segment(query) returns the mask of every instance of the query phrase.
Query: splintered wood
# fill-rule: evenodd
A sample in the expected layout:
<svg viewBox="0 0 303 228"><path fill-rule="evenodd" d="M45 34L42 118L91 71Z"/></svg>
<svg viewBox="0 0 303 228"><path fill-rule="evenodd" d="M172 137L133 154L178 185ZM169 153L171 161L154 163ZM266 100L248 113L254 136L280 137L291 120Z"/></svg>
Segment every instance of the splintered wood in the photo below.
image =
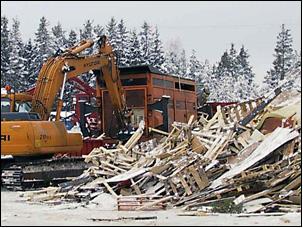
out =
<svg viewBox="0 0 303 228"><path fill-rule="evenodd" d="M237 123L250 113L262 100L248 102L224 107L218 106L217 113L209 120L203 115L196 121L192 115L186 123L173 122L172 131L167 133L154 129L148 129L163 136L157 143L155 139L144 142L138 143L144 131L144 122L141 122L139 128L124 145L118 144L113 150L102 147L92 150L90 154L85 157L85 161L93 165L76 180L63 184L58 188L52 188L42 192L32 193L28 198L33 201L36 197L38 201L60 199L89 200L104 192L110 192L117 200L119 210L158 210L163 209L167 206L181 206L186 210L200 210L214 202L233 199L234 205L242 205L248 207L251 213L262 212L276 212L281 207L285 213L288 207L284 204L296 204L301 194L301 158L300 141L298 129L284 128L279 127L272 133L264 135L255 128L255 120L251 121L245 130L240 132L236 131ZM266 197L267 201L262 201L262 205L252 206L247 204L262 198Z"/></svg>

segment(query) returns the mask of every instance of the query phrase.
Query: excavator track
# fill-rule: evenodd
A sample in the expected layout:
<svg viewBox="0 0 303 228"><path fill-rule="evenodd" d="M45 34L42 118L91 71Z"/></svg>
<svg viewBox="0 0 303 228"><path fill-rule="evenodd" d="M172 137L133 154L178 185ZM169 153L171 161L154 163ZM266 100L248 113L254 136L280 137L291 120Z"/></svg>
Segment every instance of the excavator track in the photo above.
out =
<svg viewBox="0 0 303 228"><path fill-rule="evenodd" d="M58 158L46 159L29 162L18 162L12 163L6 168L2 169L1 178L2 186L9 190L16 191L31 189L36 189L41 187L54 186L58 185L58 184L69 180L74 177L81 175L85 169L86 169L90 166L86 163L85 163L83 158L79 157L67 157L63 158Z"/></svg>

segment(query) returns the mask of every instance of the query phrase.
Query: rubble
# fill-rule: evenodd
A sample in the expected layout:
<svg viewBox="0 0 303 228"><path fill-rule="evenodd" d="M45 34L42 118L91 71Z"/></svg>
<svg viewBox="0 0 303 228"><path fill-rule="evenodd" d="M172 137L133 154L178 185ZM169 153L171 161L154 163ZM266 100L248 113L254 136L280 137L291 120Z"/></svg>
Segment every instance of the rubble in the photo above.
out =
<svg viewBox="0 0 303 228"><path fill-rule="evenodd" d="M263 212L299 212L298 200L301 196L301 122L294 118L288 127L276 127L274 131L263 135L256 127L270 108L264 110L245 126L239 126L239 121L251 114L261 102L261 100L244 103L223 108L219 106L216 114L209 120L203 115L196 121L192 115L187 123L172 123L172 131L168 134L159 132L163 137L158 142L152 140L138 144L138 142L144 131L144 122L140 122L140 127L124 145L120 144L114 149L108 149L101 147L93 150L85 159L93 165L77 178L56 188L52 187L39 191L24 194L29 200L50 203L68 201L88 202L103 193L110 193L117 201L117 210L159 210L168 207L181 207L192 214L200 214L213 212L214 202L231 202L238 212L253 214Z"/></svg>

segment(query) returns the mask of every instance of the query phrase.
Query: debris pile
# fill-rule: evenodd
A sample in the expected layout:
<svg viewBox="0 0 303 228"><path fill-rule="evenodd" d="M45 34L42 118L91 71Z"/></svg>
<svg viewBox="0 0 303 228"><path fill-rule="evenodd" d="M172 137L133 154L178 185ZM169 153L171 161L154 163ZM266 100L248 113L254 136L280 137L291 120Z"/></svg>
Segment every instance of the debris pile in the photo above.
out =
<svg viewBox="0 0 303 228"><path fill-rule="evenodd" d="M143 121L135 133L124 145L120 144L114 149L107 149L103 147L95 149L86 157L86 161L94 164L80 176L69 182L61 184L58 188L48 188L40 191L25 193L30 200L51 203L66 201L89 201L104 192L108 192L117 198L118 210L145 210L162 209L166 206L175 207L181 207L185 210L204 212L215 212L215 204L220 205L230 209L232 205L237 212L257 213L262 212L292 212L300 210L301 184L301 129L297 119L293 119L288 126L278 126L271 132L266 131L265 135L261 133L262 129L256 129L258 123L269 109L264 109L251 121L243 127L238 123L251 114L261 104L261 100L256 101L243 103L222 108L218 106L217 112L210 120L203 115L196 121L192 115L187 123L173 123L171 132L157 143L153 140L139 144L138 142L144 131L144 125Z"/></svg>

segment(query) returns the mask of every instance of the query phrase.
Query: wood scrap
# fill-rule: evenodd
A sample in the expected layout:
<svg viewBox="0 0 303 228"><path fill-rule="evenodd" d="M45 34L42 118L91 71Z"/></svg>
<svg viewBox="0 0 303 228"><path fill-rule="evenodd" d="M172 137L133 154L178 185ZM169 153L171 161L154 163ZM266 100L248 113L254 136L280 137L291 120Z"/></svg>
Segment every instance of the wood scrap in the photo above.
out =
<svg viewBox="0 0 303 228"><path fill-rule="evenodd" d="M85 181L84 177L62 185L49 191L45 190L32 195L31 200L49 201L54 200L89 200L96 194L109 192L118 199L122 196L127 197L138 197L127 202L128 198L124 198L127 207L138 210L158 209L165 205L181 206L188 210L198 211L209 202L216 202L232 198L237 206L265 198L272 200L272 201L251 207L250 212L259 212L278 211L297 210L294 208L282 206L286 199L290 205L292 197L301 196L301 152L298 143L298 128L277 128L272 134L263 135L254 128L253 120L249 125L252 129L245 127L241 134L235 131L236 124L253 110L259 101L231 105L230 107L218 107L216 114L209 120L203 117L196 121L191 115L187 123L174 122L172 131L168 133L157 131L165 137L157 141L153 140L138 143L144 131L144 122L140 125L131 138L124 144L120 143L114 148L110 149L103 147L93 149L89 155L85 156L85 161L93 165L84 174L91 179ZM154 198L149 199L151 193ZM280 196L283 191L282 201ZM156 133L155 129L150 129Z"/></svg>

